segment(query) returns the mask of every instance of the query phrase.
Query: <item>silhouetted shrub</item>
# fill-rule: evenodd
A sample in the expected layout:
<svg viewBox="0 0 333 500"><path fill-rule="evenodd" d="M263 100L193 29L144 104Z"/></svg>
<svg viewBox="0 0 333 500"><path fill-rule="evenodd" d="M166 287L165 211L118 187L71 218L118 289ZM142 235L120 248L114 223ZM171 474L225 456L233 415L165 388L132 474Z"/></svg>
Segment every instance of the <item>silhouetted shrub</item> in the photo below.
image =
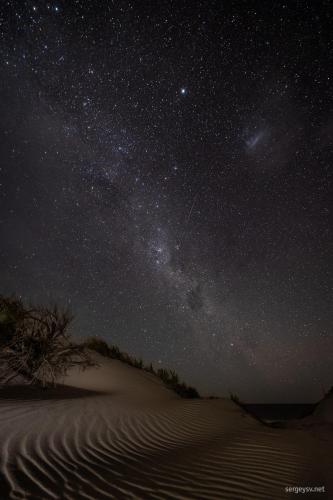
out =
<svg viewBox="0 0 333 500"><path fill-rule="evenodd" d="M145 371L152 373L152 374L156 374L153 366L151 362L150 364L144 367Z"/></svg>
<svg viewBox="0 0 333 500"><path fill-rule="evenodd" d="M169 370L169 378L170 382L172 385L176 385L179 384L179 378L177 373L173 370Z"/></svg>
<svg viewBox="0 0 333 500"><path fill-rule="evenodd" d="M141 358L140 359L132 358L132 365L137 368L142 369L143 369L143 362Z"/></svg>
<svg viewBox="0 0 333 500"><path fill-rule="evenodd" d="M83 345L87 348L95 351L104 356L109 357L111 356L111 350L107 343L103 340L97 337L90 337L85 340L85 341Z"/></svg>
<svg viewBox="0 0 333 500"><path fill-rule="evenodd" d="M188 387L187 388L184 397L189 398L200 398L200 395L196 389L190 386Z"/></svg>
<svg viewBox="0 0 333 500"><path fill-rule="evenodd" d="M110 348L110 357L115 358L113 359L118 359L123 360L123 355L117 346L111 345Z"/></svg>
<svg viewBox="0 0 333 500"><path fill-rule="evenodd" d="M240 406L243 406L244 404L237 395L233 393L229 393L230 399L236 404Z"/></svg>
<svg viewBox="0 0 333 500"><path fill-rule="evenodd" d="M181 397L183 398L187 398L191 399L200 398L198 391L194 388L190 386L188 386L184 383L177 383L179 384L171 385L171 386L176 393Z"/></svg>
<svg viewBox="0 0 333 500"><path fill-rule="evenodd" d="M0 360L2 367L2 372L0 376L0 381L5 384L18 375L22 375L28 379L30 383L39 383L45 386L49 384L55 384L59 378L64 375L71 366L79 365L83 368L92 365L90 358L81 346L73 344L67 331L69 325L73 318L68 311L61 311L56 305L52 308L40 307L25 307L21 300L14 297L8 297L0 296Z"/></svg>
<svg viewBox="0 0 333 500"><path fill-rule="evenodd" d="M161 368L157 370L157 374L160 379L167 384L170 382L170 379L168 370Z"/></svg>

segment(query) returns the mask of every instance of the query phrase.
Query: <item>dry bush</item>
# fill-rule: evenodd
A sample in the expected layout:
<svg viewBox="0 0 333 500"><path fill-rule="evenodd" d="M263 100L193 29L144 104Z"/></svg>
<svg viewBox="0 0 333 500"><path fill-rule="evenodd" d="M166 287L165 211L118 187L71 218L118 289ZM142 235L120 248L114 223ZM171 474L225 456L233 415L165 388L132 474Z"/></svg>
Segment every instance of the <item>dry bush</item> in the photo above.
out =
<svg viewBox="0 0 333 500"><path fill-rule="evenodd" d="M38 383L44 386L54 384L64 375L70 367L77 365L83 368L94 365L83 346L77 345L72 342L68 333L68 327L73 318L69 312L60 310L56 305L52 308L42 307L26 308L20 300L13 297L7 298L0 295L0 362L4 368L1 378L1 383L7 383L18 375L22 375L32 383Z"/></svg>

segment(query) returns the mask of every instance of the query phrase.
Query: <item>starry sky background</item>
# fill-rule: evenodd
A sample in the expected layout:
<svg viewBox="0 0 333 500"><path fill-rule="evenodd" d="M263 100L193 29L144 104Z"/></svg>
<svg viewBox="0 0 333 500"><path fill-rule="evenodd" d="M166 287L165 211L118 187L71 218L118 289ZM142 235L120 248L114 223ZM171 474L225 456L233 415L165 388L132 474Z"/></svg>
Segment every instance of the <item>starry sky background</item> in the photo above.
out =
<svg viewBox="0 0 333 500"><path fill-rule="evenodd" d="M332 158L332 47L329 24L332 20L331 2L177 1L12 1L1 1L0 166L1 293L14 292L28 300L69 305L76 316L73 331L75 336L99 335L145 361L175 369L182 378L205 394L226 395L230 390L249 402L314 401L333 384L332 353L332 238L329 207Z"/></svg>

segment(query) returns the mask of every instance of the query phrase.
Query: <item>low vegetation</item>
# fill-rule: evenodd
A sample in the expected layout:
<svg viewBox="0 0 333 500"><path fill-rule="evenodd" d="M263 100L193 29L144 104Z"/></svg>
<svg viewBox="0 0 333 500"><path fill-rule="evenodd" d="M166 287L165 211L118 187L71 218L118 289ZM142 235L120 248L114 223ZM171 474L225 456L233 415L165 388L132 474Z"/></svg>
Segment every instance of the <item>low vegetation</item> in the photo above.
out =
<svg viewBox="0 0 333 500"><path fill-rule="evenodd" d="M68 333L68 328L73 318L68 311L63 311L55 306L51 308L43 307L26 307L21 300L15 297L5 297L0 295L0 383L6 383L18 376L22 376L30 383L39 384L43 386L54 385L67 371L71 367L77 365L84 368L93 364L87 352L83 347L72 342Z"/></svg>
<svg viewBox="0 0 333 500"><path fill-rule="evenodd" d="M244 404L240 399L235 393L229 393L229 396L231 400L232 401L239 406L243 407L244 405Z"/></svg>
<svg viewBox="0 0 333 500"><path fill-rule="evenodd" d="M15 297L5 297L0 294L0 384L5 384L19 376L23 376L27 382L44 386L55 385L67 372L69 368L77 365L84 369L90 366L96 365L89 354L89 350L95 351L106 357L119 360L136 368L145 370L159 377L164 383L168 387L184 398L196 398L200 397L197 390L180 381L175 371L162 368L155 370L152 364L144 365L142 359L138 359L123 352L116 346L110 345L103 340L96 337L91 337L81 344L72 342L68 329L73 317L67 310L62 310L57 307L28 307L19 299Z"/></svg>
<svg viewBox="0 0 333 500"><path fill-rule="evenodd" d="M113 359L117 359L130 365L137 368L142 369L159 377L165 385L174 391L183 398L199 398L200 396L198 392L195 388L191 387L180 381L176 371L162 368L155 370L152 364L144 365L142 359L138 359L123 352L116 346L110 345L102 339L95 337L88 338L82 345L87 348L96 351L102 355Z"/></svg>

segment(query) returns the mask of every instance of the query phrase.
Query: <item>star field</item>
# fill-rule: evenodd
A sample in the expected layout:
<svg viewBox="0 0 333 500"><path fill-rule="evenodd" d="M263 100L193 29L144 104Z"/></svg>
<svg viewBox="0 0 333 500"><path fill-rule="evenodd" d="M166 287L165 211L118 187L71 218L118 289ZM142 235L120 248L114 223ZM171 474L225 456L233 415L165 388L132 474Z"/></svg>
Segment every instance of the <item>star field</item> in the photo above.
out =
<svg viewBox="0 0 333 500"><path fill-rule="evenodd" d="M158 2L110 1L16 1L3 2L0 8L0 63L2 69L0 111L1 159L0 170L1 293L14 293L35 302L54 301L70 306L77 317L72 329L75 336L99 335L148 362L176 369L180 376L205 394L225 395L230 391L251 402L315 401L332 383L332 239L330 218L332 147L332 43L329 26L333 13L329 2L226 2L163 1Z"/></svg>

